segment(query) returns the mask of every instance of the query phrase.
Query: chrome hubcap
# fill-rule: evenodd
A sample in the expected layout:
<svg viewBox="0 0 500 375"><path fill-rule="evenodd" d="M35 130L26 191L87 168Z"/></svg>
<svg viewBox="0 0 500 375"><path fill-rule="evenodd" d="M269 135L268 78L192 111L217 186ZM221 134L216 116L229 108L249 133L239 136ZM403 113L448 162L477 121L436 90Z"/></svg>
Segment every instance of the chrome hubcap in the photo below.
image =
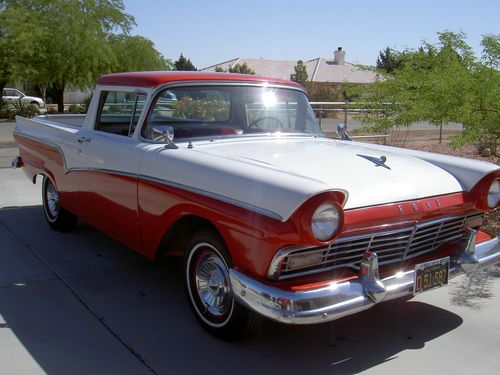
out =
<svg viewBox="0 0 500 375"><path fill-rule="evenodd" d="M47 185L46 194L47 207L50 215L54 218L56 218L58 214L59 205L59 201L58 194L55 188L51 182L50 181Z"/></svg>
<svg viewBox="0 0 500 375"><path fill-rule="evenodd" d="M196 268L196 288L201 301L210 314L218 317L222 316L228 312L230 307L230 298L227 298L229 293L229 281L227 269L223 261L216 255L209 253L201 256L198 261Z"/></svg>

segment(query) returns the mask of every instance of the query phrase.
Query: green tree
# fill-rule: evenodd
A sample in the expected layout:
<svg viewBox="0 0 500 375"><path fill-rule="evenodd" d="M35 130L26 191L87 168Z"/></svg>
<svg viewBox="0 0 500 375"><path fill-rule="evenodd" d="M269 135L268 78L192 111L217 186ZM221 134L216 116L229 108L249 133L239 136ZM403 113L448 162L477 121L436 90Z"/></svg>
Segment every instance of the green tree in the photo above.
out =
<svg viewBox="0 0 500 375"><path fill-rule="evenodd" d="M255 72L246 64L248 63L245 63L241 64L236 64L228 69L229 73L235 73L244 74L255 75Z"/></svg>
<svg viewBox="0 0 500 375"><path fill-rule="evenodd" d="M386 73L392 73L395 69L400 69L402 64L401 59L398 52L391 49L388 46L385 50L381 51L378 56L376 65L377 69L383 70Z"/></svg>
<svg viewBox="0 0 500 375"><path fill-rule="evenodd" d="M174 69L178 71L195 71L197 70L195 66L192 63L190 59L186 59L183 55L182 52L178 60L174 62Z"/></svg>
<svg viewBox="0 0 500 375"><path fill-rule="evenodd" d="M123 72L132 71L144 71L171 70L173 66L172 62L164 57L161 53L156 50L152 41L142 36L131 36L127 34L122 34L118 35L110 35L109 42L113 51L115 59L113 66L113 71L119 71Z"/></svg>
<svg viewBox="0 0 500 375"><path fill-rule="evenodd" d="M308 80L308 76L306 68L302 60L299 60L294 68L295 73L291 74L290 77L291 80L305 86Z"/></svg>
<svg viewBox="0 0 500 375"><path fill-rule="evenodd" d="M376 62L376 68L382 70L386 73L391 73L395 70L401 68L401 62L398 54L394 51L387 47L384 51L380 51L379 56Z"/></svg>
<svg viewBox="0 0 500 375"><path fill-rule="evenodd" d="M0 92L4 88L7 83L14 81L26 75L27 71L27 67L26 63L22 58L27 55L32 55L37 48L39 43L33 35L29 36L24 33L17 32L22 26L30 23L36 21L36 18L29 14L25 14L21 11L17 9L7 9L6 1L0 1Z"/></svg>
<svg viewBox="0 0 500 375"><path fill-rule="evenodd" d="M44 89L49 88L59 109L63 110L63 92L67 85L85 88L94 85L96 80L101 74L112 71L116 61L111 45L108 41L110 35L116 32L128 33L135 23L134 18L124 12L123 0L3 0L3 17L9 20L8 27L9 36L15 35L19 43L15 44L10 52L16 55L17 59L23 62L22 72L17 72L18 68L14 67L14 78L25 78L37 83ZM26 40L36 40L36 46L27 47Z"/></svg>
<svg viewBox="0 0 500 375"><path fill-rule="evenodd" d="M214 72L225 72L225 70L220 66L216 66L214 70Z"/></svg>
<svg viewBox="0 0 500 375"><path fill-rule="evenodd" d="M400 53L402 68L393 71L393 74L371 86L362 99L375 103L385 112L385 117L367 119L380 128L405 125L420 121L428 121L437 125L445 125L451 122L463 123L464 131L455 141L456 145L466 142L476 142L481 146L486 142L496 142L500 134L500 72L498 71L500 44L500 36L485 36L482 41L483 51L482 59L476 59L463 33L445 32L438 33L439 42L435 44L425 43L416 50L406 50Z"/></svg>

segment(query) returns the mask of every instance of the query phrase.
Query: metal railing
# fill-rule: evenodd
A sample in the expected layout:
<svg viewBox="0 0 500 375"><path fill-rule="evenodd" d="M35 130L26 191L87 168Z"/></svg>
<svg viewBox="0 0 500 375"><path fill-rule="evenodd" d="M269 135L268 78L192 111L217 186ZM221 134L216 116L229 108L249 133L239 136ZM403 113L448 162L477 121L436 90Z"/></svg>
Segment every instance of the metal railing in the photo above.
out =
<svg viewBox="0 0 500 375"><path fill-rule="evenodd" d="M370 115L371 116L379 110L375 109L369 107L369 103L360 103L343 101L341 102L310 102L313 110L318 120L320 126L325 135L332 137L337 137L337 128L340 123L343 123L346 130L352 134L352 130L363 129L362 117ZM368 135L351 135L351 139L366 139L375 140L380 139L385 145L389 134L370 134Z"/></svg>

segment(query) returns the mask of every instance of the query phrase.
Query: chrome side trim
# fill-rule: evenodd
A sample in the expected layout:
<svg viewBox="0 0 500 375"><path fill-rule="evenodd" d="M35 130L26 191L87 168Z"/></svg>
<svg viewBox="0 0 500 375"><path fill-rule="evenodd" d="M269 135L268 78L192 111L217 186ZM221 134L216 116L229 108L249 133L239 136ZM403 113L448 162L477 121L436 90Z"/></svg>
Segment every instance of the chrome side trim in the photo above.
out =
<svg viewBox="0 0 500 375"><path fill-rule="evenodd" d="M139 175L139 179L156 183L180 189L221 201L228 203L235 206L240 207L277 220L282 221L282 217L278 214L274 212L258 207L252 205L247 203L236 200L210 192L193 187L185 185L175 182L150 176L143 175Z"/></svg>
<svg viewBox="0 0 500 375"><path fill-rule="evenodd" d="M74 172L88 172L103 173L110 174L127 177L134 178L138 179L138 174L108 169L98 168L84 168L74 167L76 168L71 168L66 171L65 174L68 174Z"/></svg>
<svg viewBox="0 0 500 375"><path fill-rule="evenodd" d="M72 172L85 171L89 172L93 172L106 173L136 178L138 177L138 174L134 174L132 173L113 170L101 168L81 168L77 167L73 168L68 168L66 162L63 151L59 146L55 144L39 138L34 137L18 131L14 131L15 134L32 140L43 144L50 147L57 149L61 156L63 161L64 174L68 174Z"/></svg>
<svg viewBox="0 0 500 375"><path fill-rule="evenodd" d="M336 319L368 309L381 302L413 294L413 288L415 275L414 270L398 272L379 281L378 288L375 292L368 287L361 274L358 279L338 282L334 281L319 287L296 291L288 289L284 289L258 281L232 268L230 272L231 288L233 296L240 302L252 310L278 322L290 324L315 324ZM475 245L475 252L478 262L477 269L483 268L496 263L500 261L500 241L497 236L487 241ZM461 267L460 260L462 253L451 257L449 278L453 278L468 272ZM373 262L367 264L368 275L376 276L378 270Z"/></svg>
<svg viewBox="0 0 500 375"><path fill-rule="evenodd" d="M56 144L43 139L32 136L20 131L15 128L13 132L15 135L29 139L43 144L50 147L57 149L60 154L63 161L63 165L64 171L66 174L68 169L67 166L66 160L64 154L64 153L60 147Z"/></svg>
<svg viewBox="0 0 500 375"><path fill-rule="evenodd" d="M113 170L100 168L67 168L66 161L63 153L59 146L41 139L30 136L20 132L15 133L19 135L57 149L62 157L64 166L64 173L68 174L72 172L91 172L106 173L141 179L188 191L240 207L249 210L276 220L283 221L283 218L278 214L274 212L236 200L213 193L171 181L148 176Z"/></svg>

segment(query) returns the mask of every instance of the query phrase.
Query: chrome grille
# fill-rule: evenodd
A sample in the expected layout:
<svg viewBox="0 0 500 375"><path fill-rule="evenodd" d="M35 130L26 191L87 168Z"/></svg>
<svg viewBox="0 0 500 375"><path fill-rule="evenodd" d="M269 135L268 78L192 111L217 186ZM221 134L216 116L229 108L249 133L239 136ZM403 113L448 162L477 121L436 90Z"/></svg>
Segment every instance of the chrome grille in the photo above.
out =
<svg viewBox="0 0 500 375"><path fill-rule="evenodd" d="M477 213L466 216L447 217L418 224L414 226L394 230L347 237L339 237L334 243L329 246L302 249L290 252L284 259L281 265L281 271L279 279L284 279L332 270L338 268L350 268L358 270L364 253L368 251L374 252L378 255L379 265L385 265L400 262L426 254L436 250L444 243L449 241L458 240L465 237L464 224L468 221L482 217L483 213ZM321 254L316 264L304 266L291 266L295 257L299 257L305 253L310 254Z"/></svg>

